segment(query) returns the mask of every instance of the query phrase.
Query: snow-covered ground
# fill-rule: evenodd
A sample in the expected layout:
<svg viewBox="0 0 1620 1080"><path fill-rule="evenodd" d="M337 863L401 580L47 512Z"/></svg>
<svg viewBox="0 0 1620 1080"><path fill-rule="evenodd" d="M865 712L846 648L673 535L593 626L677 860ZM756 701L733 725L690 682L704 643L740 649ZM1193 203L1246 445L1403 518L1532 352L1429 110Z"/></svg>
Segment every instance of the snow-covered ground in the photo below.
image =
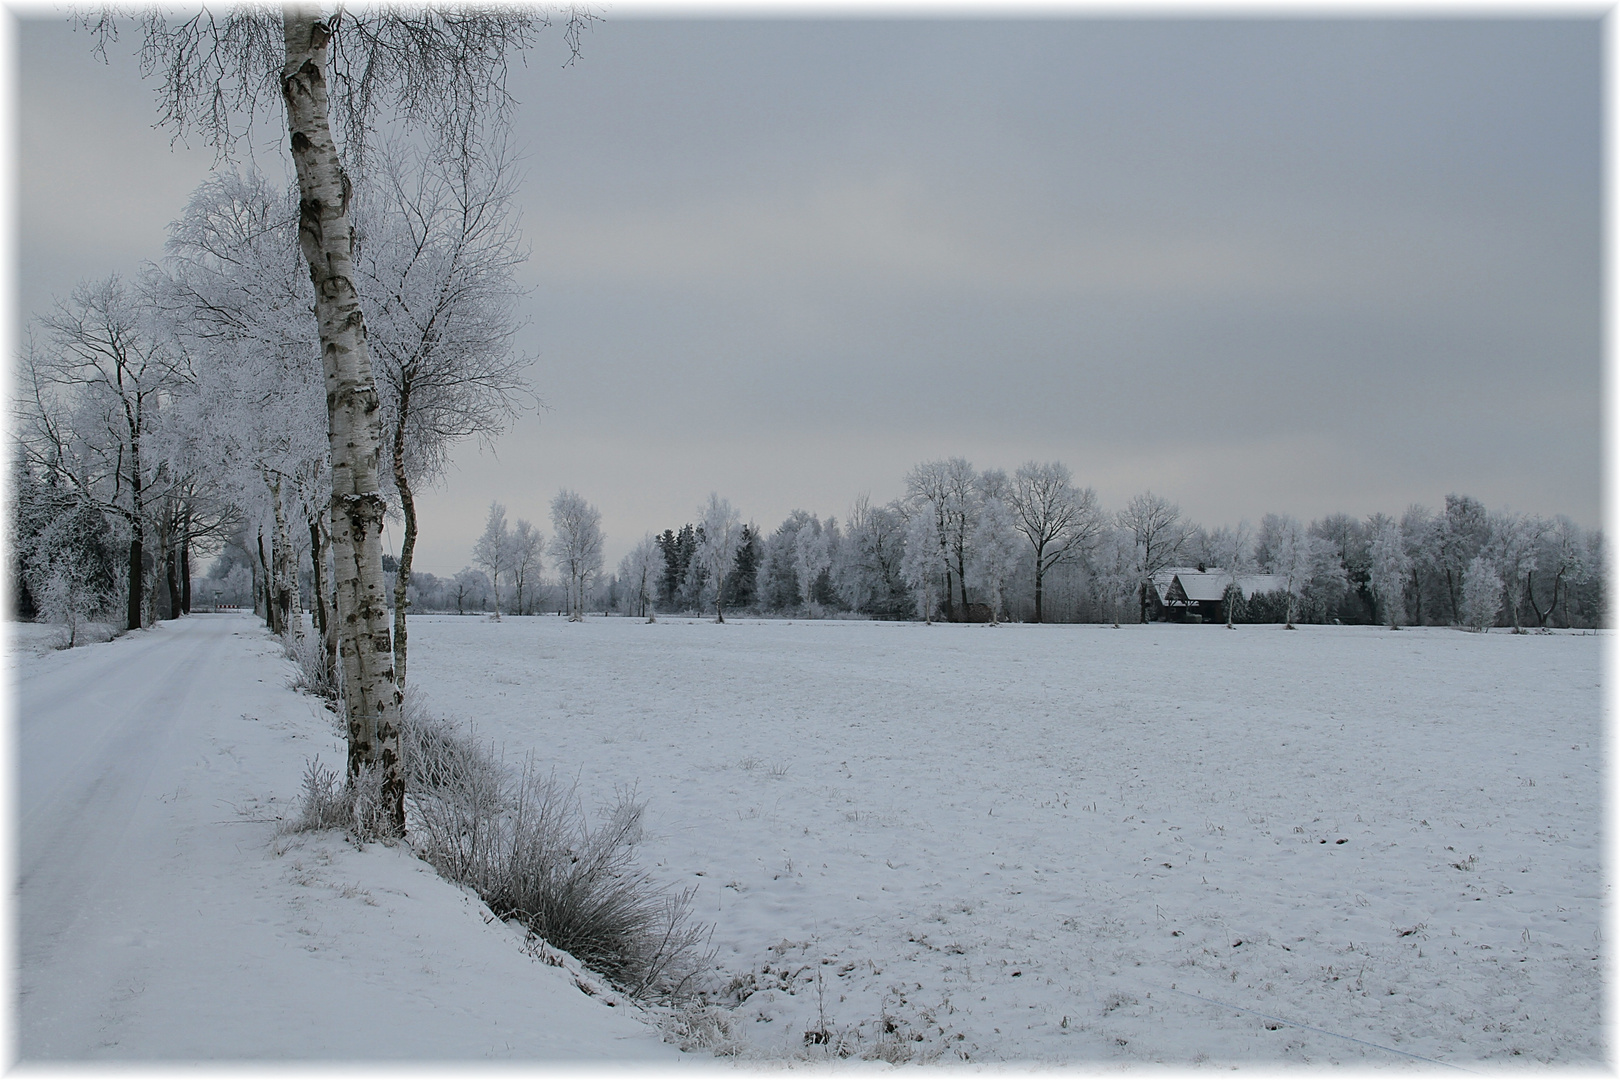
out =
<svg viewBox="0 0 1620 1080"><path fill-rule="evenodd" d="M372 845L359 852L333 833L278 837L276 819L297 795L306 759L344 760L330 717L288 686L291 671L275 641L248 615L203 615L72 651L48 651L49 634L31 626L10 626L17 779L15 1052L24 1060L512 1059L669 1064L681 1056L627 1009L581 993L568 971L525 954L519 934L485 919L483 906L401 849Z"/></svg>
<svg viewBox="0 0 1620 1080"><path fill-rule="evenodd" d="M418 617L413 624L412 678L440 711L472 722L515 760L529 753L578 781L588 807L635 783L652 804L643 857L715 926L715 986L732 1004L744 1056L1113 1063L1602 1064L1600 638L1357 628L924 626L886 624L524 619ZM49 632L16 626L10 651L17 712L17 1050L24 1059L500 1059L667 1064L679 1057L642 1018L579 992L568 972L526 955L519 937L403 851L374 844L359 852L334 835L277 836L308 757L342 761L330 718L287 686L291 668L251 616L199 616L68 653L49 649Z"/></svg>
<svg viewBox="0 0 1620 1080"><path fill-rule="evenodd" d="M698 912L715 925L716 981L738 1005L739 1033L754 1053L1093 1063L1229 1061L1350 1064L1603 1063L1600 637L1364 628L1009 626L595 619L578 626L553 618L422 617L413 619L411 678L439 711L471 722L515 759L529 753L578 781L588 807L633 784L651 802L645 856L669 884L696 887ZM297 756L255 790L287 793ZM262 873L286 887L286 857L262 859Z"/></svg>

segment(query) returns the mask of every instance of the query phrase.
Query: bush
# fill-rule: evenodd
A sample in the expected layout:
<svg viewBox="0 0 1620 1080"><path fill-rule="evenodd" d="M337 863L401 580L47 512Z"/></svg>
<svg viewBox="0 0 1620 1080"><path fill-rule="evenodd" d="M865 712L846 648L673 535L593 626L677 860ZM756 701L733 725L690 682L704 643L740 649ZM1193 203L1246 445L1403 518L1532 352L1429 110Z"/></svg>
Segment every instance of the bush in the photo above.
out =
<svg viewBox="0 0 1620 1080"><path fill-rule="evenodd" d="M590 828L573 786L560 784L554 775L541 775L531 759L517 775L502 763L491 746L428 713L414 697L402 713L402 746L407 788L408 826L421 855L447 878L471 886L498 917L518 920L525 928L601 974L632 998L672 1001L684 997L694 976L708 960L702 949L710 930L691 919L691 891L671 895L635 864L634 849L641 835L645 803L624 792L597 829Z"/></svg>
<svg viewBox="0 0 1620 1080"><path fill-rule="evenodd" d="M552 946L570 953L632 998L674 1002L687 998L694 977L710 959L703 949L712 930L691 918L692 890L671 895L635 864L634 850L641 837L645 802L623 791L599 828L591 829L572 785L561 785L553 775L541 776L531 758L518 774L504 764L491 746L431 713L414 694L406 698L401 715L401 748L406 787L407 829L419 854L447 879L469 886L503 919L514 919ZM285 829L294 832L341 828L359 842L384 837L379 778L374 770L346 780L316 760L307 765L298 813ZM298 650L294 659L320 653L318 641L313 650Z"/></svg>
<svg viewBox="0 0 1620 1080"><path fill-rule="evenodd" d="M335 770L322 766L318 756L307 764L296 817L283 825L283 831L295 833L335 829L343 829L357 842L382 839L389 835L392 825L383 811L380 773L373 769L362 770L358 776L342 779Z"/></svg>
<svg viewBox="0 0 1620 1080"><path fill-rule="evenodd" d="M353 806L337 772L321 764L318 755L313 761L307 762L297 815L285 828L291 832L304 832L338 828L349 829L353 824Z"/></svg>

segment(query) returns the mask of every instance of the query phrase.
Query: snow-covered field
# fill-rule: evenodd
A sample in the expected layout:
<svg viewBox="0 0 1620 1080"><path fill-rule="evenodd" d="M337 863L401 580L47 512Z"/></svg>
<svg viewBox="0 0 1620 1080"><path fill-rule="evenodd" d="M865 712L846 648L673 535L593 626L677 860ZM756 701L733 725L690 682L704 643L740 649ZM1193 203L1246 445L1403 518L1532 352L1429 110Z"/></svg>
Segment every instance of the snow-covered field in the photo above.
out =
<svg viewBox="0 0 1620 1080"><path fill-rule="evenodd" d="M415 617L410 673L436 710L468 721L515 759L529 753L578 781L588 807L633 784L652 804L643 855L672 886L695 886L697 911L715 926L716 983L738 1006L740 1038L757 1054L1087 1063L1228 1061L1355 1064L1603 1062L1600 637L1326 627L939 626L850 623L507 619Z"/></svg>

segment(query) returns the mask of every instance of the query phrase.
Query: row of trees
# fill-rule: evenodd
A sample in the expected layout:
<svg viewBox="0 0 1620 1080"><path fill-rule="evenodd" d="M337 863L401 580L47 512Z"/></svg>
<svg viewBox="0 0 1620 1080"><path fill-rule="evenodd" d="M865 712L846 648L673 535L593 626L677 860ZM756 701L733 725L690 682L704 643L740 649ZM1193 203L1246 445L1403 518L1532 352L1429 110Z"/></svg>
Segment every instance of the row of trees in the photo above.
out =
<svg viewBox="0 0 1620 1080"><path fill-rule="evenodd" d="M412 489L442 468L449 443L471 434L493 435L512 414L520 391L513 269L522 257L510 202L512 171L501 137L508 108L504 64L547 23L543 13L525 8L324 10L292 4L284 9L244 7L174 16L154 8L131 17L106 8L80 18L100 49L132 22L142 38L142 64L159 78L162 120L177 133L203 134L225 162L172 227L167 259L130 283L113 278L83 286L35 324L24 352L14 448L13 587L21 606L76 618L113 613L130 629L188 609L191 553L227 544L249 556L257 601L274 628L299 633L298 556L307 524L313 610L330 664L339 670L349 737L349 773L380 769L385 816L398 831L404 827L398 720L406 657L405 591L416 534ZM228 164L239 137L270 110L285 117L290 187ZM380 548L385 513L393 505L405 520L392 628ZM570 12L567 39L574 53L588 13Z"/></svg>
<svg viewBox="0 0 1620 1080"><path fill-rule="evenodd" d="M578 617L583 599L639 617L662 611L737 610L817 617L849 613L873 617L972 620L1146 621L1162 612L1154 581L1173 567L1219 570L1228 577L1227 620L1324 622L1536 626L1598 626L1604 611L1602 536L1567 519L1488 510L1476 499L1452 494L1438 511L1411 505L1398 517L1378 512L1363 519L1335 513L1306 524L1289 515L1266 514L1258 524L1207 529L1185 518L1175 504L1148 491L1112 513L1059 462L1029 462L1014 471L976 470L962 458L922 462L907 475L905 496L881 507L859 497L844 523L796 509L771 533L741 521L728 501L713 496L696 521L645 536L608 576L570 579L569 611ZM599 518L592 521L593 550L600 551Z"/></svg>

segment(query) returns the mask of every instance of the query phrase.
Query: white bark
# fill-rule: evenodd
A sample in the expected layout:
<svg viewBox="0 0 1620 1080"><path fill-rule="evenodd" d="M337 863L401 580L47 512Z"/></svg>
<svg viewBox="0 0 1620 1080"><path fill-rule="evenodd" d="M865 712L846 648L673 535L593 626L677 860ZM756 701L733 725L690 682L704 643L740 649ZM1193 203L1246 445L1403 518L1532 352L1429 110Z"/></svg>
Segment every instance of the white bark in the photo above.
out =
<svg viewBox="0 0 1620 1080"><path fill-rule="evenodd" d="M283 19L286 59L281 82L300 194L300 245L311 272L327 393L332 481L332 551L340 651L348 719L350 776L372 766L381 769L384 812L395 830L403 833L403 781L399 751L400 692L395 686L380 537L385 507L377 477L381 438L377 392L369 360L364 323L354 285L353 234L348 218L349 183L342 170L329 125L325 71L330 30L315 8L288 6Z"/></svg>

